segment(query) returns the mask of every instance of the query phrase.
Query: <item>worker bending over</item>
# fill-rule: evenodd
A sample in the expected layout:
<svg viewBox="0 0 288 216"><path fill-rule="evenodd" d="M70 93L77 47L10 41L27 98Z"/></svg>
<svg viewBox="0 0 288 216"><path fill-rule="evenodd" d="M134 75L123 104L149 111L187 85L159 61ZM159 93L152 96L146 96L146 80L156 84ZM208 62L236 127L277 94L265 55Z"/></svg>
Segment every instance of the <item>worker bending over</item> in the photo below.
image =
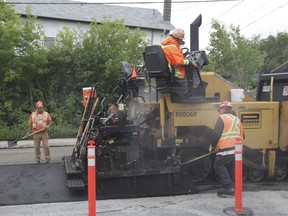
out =
<svg viewBox="0 0 288 216"><path fill-rule="evenodd" d="M216 193L220 197L224 197L227 195L234 195L235 189L234 191L235 154L235 141L237 137L243 139L243 126L240 120L232 109L231 103L227 101L222 102L217 110L220 115L217 120L213 133L211 137L211 142L215 149L216 155L215 159L214 164L215 175L219 178L220 183L223 187Z"/></svg>

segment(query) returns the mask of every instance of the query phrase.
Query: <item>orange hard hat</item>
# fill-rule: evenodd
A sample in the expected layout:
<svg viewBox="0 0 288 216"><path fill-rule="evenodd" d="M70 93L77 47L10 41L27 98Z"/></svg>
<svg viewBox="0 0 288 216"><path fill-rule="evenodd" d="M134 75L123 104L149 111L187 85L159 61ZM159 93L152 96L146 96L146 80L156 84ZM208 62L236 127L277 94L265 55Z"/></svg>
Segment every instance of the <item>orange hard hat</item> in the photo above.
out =
<svg viewBox="0 0 288 216"><path fill-rule="evenodd" d="M185 36L185 34L184 30L180 28L176 28L171 34L172 36L179 39L184 40Z"/></svg>
<svg viewBox="0 0 288 216"><path fill-rule="evenodd" d="M225 101L221 102L221 103L217 110L218 112L221 108L226 107L233 109L232 108L231 102L227 101Z"/></svg>
<svg viewBox="0 0 288 216"><path fill-rule="evenodd" d="M44 107L44 106L43 102L39 101L36 103L36 108L39 109L43 109Z"/></svg>

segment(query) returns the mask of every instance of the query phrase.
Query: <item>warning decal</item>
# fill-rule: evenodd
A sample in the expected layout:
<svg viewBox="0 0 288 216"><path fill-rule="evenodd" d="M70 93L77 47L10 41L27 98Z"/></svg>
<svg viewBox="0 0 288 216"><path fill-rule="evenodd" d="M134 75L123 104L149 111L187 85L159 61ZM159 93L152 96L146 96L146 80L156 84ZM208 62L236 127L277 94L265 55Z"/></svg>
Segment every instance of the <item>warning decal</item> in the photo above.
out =
<svg viewBox="0 0 288 216"><path fill-rule="evenodd" d="M245 112L240 114L240 118L244 128L260 128L261 126L261 113L259 112Z"/></svg>
<svg viewBox="0 0 288 216"><path fill-rule="evenodd" d="M270 92L270 85L268 86L263 86L262 92Z"/></svg>
<svg viewBox="0 0 288 216"><path fill-rule="evenodd" d="M283 96L288 96L288 86L283 86Z"/></svg>

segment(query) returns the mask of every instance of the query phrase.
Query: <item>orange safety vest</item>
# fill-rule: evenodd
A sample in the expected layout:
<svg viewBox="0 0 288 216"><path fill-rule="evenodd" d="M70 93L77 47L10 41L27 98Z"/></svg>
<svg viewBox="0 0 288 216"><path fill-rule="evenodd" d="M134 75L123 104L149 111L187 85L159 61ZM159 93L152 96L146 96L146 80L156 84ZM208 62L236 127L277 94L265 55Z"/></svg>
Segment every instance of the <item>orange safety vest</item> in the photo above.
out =
<svg viewBox="0 0 288 216"><path fill-rule="evenodd" d="M38 130L42 128L47 126L47 123L49 115L48 112L43 111L41 114L38 114L37 111L34 111L32 114L32 122L33 130ZM37 122L37 117L38 115L42 115L42 123ZM37 128L40 126L41 126L41 128Z"/></svg>
<svg viewBox="0 0 288 216"><path fill-rule="evenodd" d="M178 44L176 40L173 37L169 36L161 42L161 45L164 53L168 62L168 65L170 69L171 72L173 66L175 69L175 77L183 79L185 78L185 67L181 66L178 67L178 65L188 65L189 63L189 61L185 59L181 49Z"/></svg>
<svg viewBox="0 0 288 216"><path fill-rule="evenodd" d="M216 151L220 151L222 150L231 148L235 146L235 138L242 138L243 136L243 126L238 117L235 116L231 114L223 114L219 117L223 120L224 126L222 134L218 142L216 147Z"/></svg>

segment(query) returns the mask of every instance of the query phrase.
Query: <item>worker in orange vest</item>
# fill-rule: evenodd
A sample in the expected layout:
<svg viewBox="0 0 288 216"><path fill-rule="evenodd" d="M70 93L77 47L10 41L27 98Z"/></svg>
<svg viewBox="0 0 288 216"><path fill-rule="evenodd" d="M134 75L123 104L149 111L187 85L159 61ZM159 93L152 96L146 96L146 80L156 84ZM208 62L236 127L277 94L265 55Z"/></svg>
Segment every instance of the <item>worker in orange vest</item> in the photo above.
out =
<svg viewBox="0 0 288 216"><path fill-rule="evenodd" d="M235 139L239 138L243 139L244 137L243 126L240 120L236 115L235 111L232 110L232 104L228 101L222 102L217 110L219 114L213 133L211 137L211 142L214 147L216 155L215 159L214 164L215 175L217 176L222 187L216 194L220 197L224 197L227 195L234 195L234 191L235 153Z"/></svg>
<svg viewBox="0 0 288 216"><path fill-rule="evenodd" d="M192 75L193 69L198 66L197 65L192 59L185 59L183 53L181 49L181 47L185 42L184 43L185 34L184 30L180 28L176 28L170 35L161 42L161 45L167 60L170 71L175 73L175 78L181 79L192 80L193 78L193 73ZM190 91L194 87L185 85L186 91Z"/></svg>
<svg viewBox="0 0 288 216"><path fill-rule="evenodd" d="M109 109L109 115L105 121L104 122L105 125L110 126L114 126L116 125L118 120L117 113L118 112L116 106L112 104L110 108Z"/></svg>
<svg viewBox="0 0 288 216"><path fill-rule="evenodd" d="M29 128L27 134L27 135L31 133L31 132L35 132L39 131L39 132L33 135L35 151L35 157L36 163L40 163L41 159L41 155L40 148L41 140L44 149L44 153L46 161L46 163L49 163L51 159L49 146L48 143L48 134L47 132L50 127L52 123L51 117L50 116L48 112L44 111L44 106L43 102L39 101L36 104L36 110L30 115L29 122Z"/></svg>

